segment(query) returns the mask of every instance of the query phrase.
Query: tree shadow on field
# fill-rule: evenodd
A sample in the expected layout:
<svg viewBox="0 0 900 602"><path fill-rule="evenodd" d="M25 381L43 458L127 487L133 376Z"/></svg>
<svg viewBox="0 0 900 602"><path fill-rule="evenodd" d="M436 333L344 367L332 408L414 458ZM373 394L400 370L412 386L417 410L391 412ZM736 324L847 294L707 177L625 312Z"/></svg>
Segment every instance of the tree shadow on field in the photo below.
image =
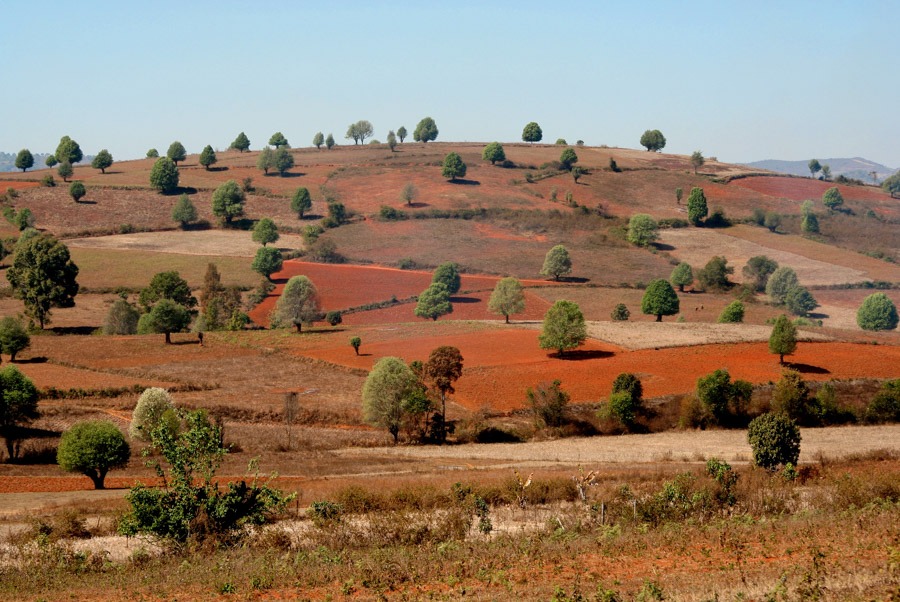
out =
<svg viewBox="0 0 900 602"><path fill-rule="evenodd" d="M97 203L96 201L88 200L79 200L75 202L80 205L96 205Z"/></svg>
<svg viewBox="0 0 900 602"><path fill-rule="evenodd" d="M480 186L480 182L475 180L471 180L458 178L449 182L450 184L470 186Z"/></svg>
<svg viewBox="0 0 900 602"><path fill-rule="evenodd" d="M218 167L210 167L205 171L216 172L220 172L227 171L230 169L226 166L222 166Z"/></svg>
<svg viewBox="0 0 900 602"><path fill-rule="evenodd" d="M54 334L61 335L92 335L98 328L91 326L71 326L69 327L54 327L46 329Z"/></svg>
<svg viewBox="0 0 900 602"><path fill-rule="evenodd" d="M803 374L830 374L829 370L825 368L802 363L785 362L785 367L795 370Z"/></svg>
<svg viewBox="0 0 900 602"><path fill-rule="evenodd" d="M817 320L826 319L831 317L827 314L817 312L815 313L809 313L808 316L811 319L819 319Z"/></svg>
<svg viewBox="0 0 900 602"><path fill-rule="evenodd" d="M568 361L580 361L613 357L615 354L614 352L599 350L576 350L567 351L561 354L557 352L551 353L548 356L556 359Z"/></svg>
<svg viewBox="0 0 900 602"><path fill-rule="evenodd" d="M283 174L275 174L273 175L278 175L283 178L296 178L305 176L306 174L302 172L286 172Z"/></svg>
<svg viewBox="0 0 900 602"><path fill-rule="evenodd" d="M48 360L48 358L44 356L37 356L32 358L22 359L18 359L10 363L19 364L35 364L46 363Z"/></svg>
<svg viewBox="0 0 900 602"><path fill-rule="evenodd" d="M573 283L579 283L581 284L589 282L591 280L589 278L581 277L563 276L559 278L558 282Z"/></svg>
<svg viewBox="0 0 900 602"><path fill-rule="evenodd" d="M427 207L430 205L428 203L420 202L414 202L406 205L406 208L422 208Z"/></svg>
<svg viewBox="0 0 900 602"><path fill-rule="evenodd" d="M466 304L478 303L482 300L472 297L454 296L450 298L451 303Z"/></svg>
<svg viewBox="0 0 900 602"><path fill-rule="evenodd" d="M193 187L177 187L171 192L165 196L171 196L184 194L191 195L197 194L198 190Z"/></svg>
<svg viewBox="0 0 900 602"><path fill-rule="evenodd" d="M652 243L655 248L660 251L671 251L675 250L675 247L671 245L663 243L655 242L656 243Z"/></svg>

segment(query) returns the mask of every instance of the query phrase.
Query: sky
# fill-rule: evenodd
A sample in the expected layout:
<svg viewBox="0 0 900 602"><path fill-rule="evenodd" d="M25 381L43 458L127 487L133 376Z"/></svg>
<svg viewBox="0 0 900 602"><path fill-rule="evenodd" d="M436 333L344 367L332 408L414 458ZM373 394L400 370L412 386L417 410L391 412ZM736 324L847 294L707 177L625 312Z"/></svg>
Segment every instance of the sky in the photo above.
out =
<svg viewBox="0 0 900 602"><path fill-rule="evenodd" d="M695 150L727 162L860 156L895 168L900 167L900 77L900 41L895 34L898 0L845 2L825 0L636 2L456 1L181 1L125 2L4 0L0 28L0 151L53 152L63 134L73 137L88 155L106 147L117 160L142 158L150 147L164 151L177 139L193 154L208 144L223 151L242 130L258 150L276 130L283 132L293 147L310 146L315 132L332 133L341 145L348 125L363 118L373 123L377 140L403 125L411 132L422 117L432 116L440 131L438 141L520 142L523 125L534 120L543 128L544 142L584 140L585 144L636 148L645 129L660 129L668 140L665 152L689 154Z"/></svg>

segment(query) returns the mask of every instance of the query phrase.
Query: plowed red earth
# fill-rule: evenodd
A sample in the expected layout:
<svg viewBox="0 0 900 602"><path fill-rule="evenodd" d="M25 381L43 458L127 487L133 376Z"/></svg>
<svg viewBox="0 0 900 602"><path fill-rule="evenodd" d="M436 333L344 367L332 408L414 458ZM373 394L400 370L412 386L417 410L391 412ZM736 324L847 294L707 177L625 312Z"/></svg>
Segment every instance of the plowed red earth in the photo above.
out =
<svg viewBox="0 0 900 602"><path fill-rule="evenodd" d="M769 196L785 198L800 201L808 199L820 199L827 189L836 186L845 199L863 201L888 201L891 197L879 189L868 186L856 186L835 185L834 183L804 178L797 178L770 176L758 176L732 180L728 185L749 189Z"/></svg>

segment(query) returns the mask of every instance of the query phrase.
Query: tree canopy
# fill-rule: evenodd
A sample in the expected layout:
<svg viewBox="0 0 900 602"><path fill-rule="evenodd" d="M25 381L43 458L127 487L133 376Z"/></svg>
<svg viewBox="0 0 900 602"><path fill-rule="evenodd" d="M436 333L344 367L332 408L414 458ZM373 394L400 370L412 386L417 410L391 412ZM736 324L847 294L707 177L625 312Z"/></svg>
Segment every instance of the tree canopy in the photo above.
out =
<svg viewBox="0 0 900 602"><path fill-rule="evenodd" d="M184 146L178 141L174 141L169 147L166 155L176 166L179 161L185 160L186 156L186 150Z"/></svg>
<svg viewBox="0 0 900 602"><path fill-rule="evenodd" d="M354 123L349 126L345 136L346 139L353 139L355 144L359 144L364 143L365 139L370 137L374 134L374 129L371 123L366 120L361 120Z"/></svg>
<svg viewBox="0 0 900 602"><path fill-rule="evenodd" d="M15 159L15 167L25 172L34 165L34 157L28 149L21 149Z"/></svg>
<svg viewBox="0 0 900 602"><path fill-rule="evenodd" d="M662 150L666 145L666 140L662 133L659 130L656 129L652 130L646 130L640 138L640 144L646 148L648 152L656 152Z"/></svg>
<svg viewBox="0 0 900 602"><path fill-rule="evenodd" d="M788 293L792 288L799 286L799 281L795 271L791 268L787 266L781 266L774 270L769 277L765 288L766 294L771 298L772 302L778 305L783 305L786 301Z"/></svg>
<svg viewBox="0 0 900 602"><path fill-rule="evenodd" d="M713 256L707 263L702 270L698 272L697 279L700 285L704 290L721 291L725 291L731 288L732 284L727 277L734 273L734 268L727 265L727 259L723 256Z"/></svg>
<svg viewBox="0 0 900 602"><path fill-rule="evenodd" d="M224 220L225 224L230 224L234 218L242 216L244 212L245 193L234 180L229 180L217 188L212 195L212 210L214 215Z"/></svg>
<svg viewBox="0 0 900 602"><path fill-rule="evenodd" d="M690 159L690 162L693 168L695 174L697 174L698 169L704 165L705 159L701 151L698 150L693 152Z"/></svg>
<svg viewBox="0 0 900 602"><path fill-rule="evenodd" d="M141 316L138 323L138 334L165 334L165 344L171 344L171 332L181 332L187 329L190 324L192 317L190 311L184 306L168 298L163 298L152 307L149 312Z"/></svg>
<svg viewBox="0 0 900 602"><path fill-rule="evenodd" d="M318 132L313 136L312 144L319 150L325 142L325 138L323 132Z"/></svg>
<svg viewBox="0 0 900 602"><path fill-rule="evenodd" d="M522 313L525 309L525 299L524 290L519 280L513 277L507 277L498 281L493 290L488 303L488 310L496 314L504 316L506 323L509 323L509 316L515 314Z"/></svg>
<svg viewBox="0 0 900 602"><path fill-rule="evenodd" d="M14 363L17 354L30 346L30 338L26 330L19 320L10 316L7 316L0 319L0 351L9 355Z"/></svg>
<svg viewBox="0 0 900 602"><path fill-rule="evenodd" d="M174 161L167 157L161 157L156 160L151 170L150 177L150 186L164 194L169 194L177 189L179 182L179 171Z"/></svg>
<svg viewBox="0 0 900 602"><path fill-rule="evenodd" d="M54 155L58 163L64 163L75 164L80 162L83 158L83 154L79 144L68 136L63 136L61 139Z"/></svg>
<svg viewBox="0 0 900 602"><path fill-rule="evenodd" d="M67 247L49 234L39 234L26 238L21 236L17 244L12 264L7 271L7 277L12 287L14 296L24 302L26 315L38 321L41 329L49 322L51 307L64 308L74 306L74 299L80 288L76 280L79 271L77 266L72 261Z"/></svg>
<svg viewBox="0 0 900 602"><path fill-rule="evenodd" d="M540 126L535 122L530 122L524 126L522 136L522 140L529 143L540 142L543 135Z"/></svg>
<svg viewBox="0 0 900 602"><path fill-rule="evenodd" d="M57 171L58 175L63 178L63 182L68 182L68 177L72 176L74 172L72 164L67 161L59 164Z"/></svg>
<svg viewBox="0 0 900 602"><path fill-rule="evenodd" d="M444 158L442 166L442 176L448 178L452 181L455 181L457 177L461 178L465 176L467 169L466 165L462 160L459 154L455 152L450 152Z"/></svg>
<svg viewBox="0 0 900 602"><path fill-rule="evenodd" d="M574 164L578 162L578 157L573 148L567 148L562 151L559 159L561 167L566 170L571 170Z"/></svg>
<svg viewBox="0 0 900 602"><path fill-rule="evenodd" d="M649 315L656 315L656 322L662 322L662 316L676 315L680 310L680 302L677 295L672 287L666 279L657 279L650 283L644 293L641 304L642 313Z"/></svg>
<svg viewBox="0 0 900 602"><path fill-rule="evenodd" d="M294 325L298 332L302 332L302 323L310 323L321 318L321 312L317 288L307 276L299 275L290 278L276 304L274 315L274 321L276 325Z"/></svg>
<svg viewBox="0 0 900 602"><path fill-rule="evenodd" d="M694 281L692 266L685 262L681 262L674 268L672 273L670 276L670 281L673 285L678 286L680 292L684 292L684 287L689 285Z"/></svg>
<svg viewBox="0 0 900 602"><path fill-rule="evenodd" d="M211 165L215 164L217 160L216 154L211 145L206 145L203 149L200 154L198 162L208 171Z"/></svg>
<svg viewBox="0 0 900 602"><path fill-rule="evenodd" d="M441 316L452 313L453 309L450 300L450 293L446 285L441 282L433 282L427 289L420 294L414 311L414 315L427 319L431 319L435 321Z"/></svg>
<svg viewBox="0 0 900 602"><path fill-rule="evenodd" d="M298 214L298 218L302 219L305 212L310 210L312 207L312 201L311 196L307 188L303 187L299 187L292 197L291 204L291 210Z"/></svg>
<svg viewBox="0 0 900 602"><path fill-rule="evenodd" d="M900 194L900 171L899 171L885 179L882 183L882 189L891 195L891 198L895 198L896 195Z"/></svg>
<svg viewBox="0 0 900 602"><path fill-rule="evenodd" d="M573 349L581 345L587 336L584 318L579 306L575 303L567 300L557 300L546 313L543 320L542 331L539 337L539 344L542 349L556 349L559 355L563 355L566 350Z"/></svg>
<svg viewBox="0 0 900 602"><path fill-rule="evenodd" d="M268 279L272 276L271 275L281 270L283 265L283 257L281 251L274 247L269 247L263 246L257 250L253 261L250 268Z"/></svg>
<svg viewBox="0 0 900 602"><path fill-rule="evenodd" d="M110 469L125 467L130 459L130 447L121 431L110 421L86 421L75 424L62 435L57 452L57 462L64 471L82 473L90 478L96 489L104 489L105 477Z"/></svg>
<svg viewBox="0 0 900 602"><path fill-rule="evenodd" d="M796 328L786 315L782 314L776 318L768 343L770 352L779 355L779 363L784 364L784 355L790 355L795 351L797 343L797 333Z"/></svg>
<svg viewBox="0 0 900 602"><path fill-rule="evenodd" d="M237 136L230 146L231 149L237 150L242 153L250 149L250 140L242 130Z"/></svg>
<svg viewBox="0 0 900 602"><path fill-rule="evenodd" d="M746 284L753 287L754 291L765 291L770 276L779 267L777 262L763 255L751 257L742 269L742 273Z"/></svg>
<svg viewBox="0 0 900 602"><path fill-rule="evenodd" d="M837 210L844 202L842 195L837 187L831 187L823 194L822 201L826 207L833 212Z"/></svg>
<svg viewBox="0 0 900 602"><path fill-rule="evenodd" d="M105 169L113 165L113 158L107 149L101 149L93 159L91 163L92 168L101 170L101 173L105 174Z"/></svg>
<svg viewBox="0 0 900 602"><path fill-rule="evenodd" d="M739 300L734 300L722 310L717 319L717 323L742 323L743 321L745 310L744 304Z"/></svg>
<svg viewBox="0 0 900 602"><path fill-rule="evenodd" d="M179 222L180 227L184 228L192 222L197 220L197 211L187 194L180 195L173 208L171 216L174 221Z"/></svg>
<svg viewBox="0 0 900 602"><path fill-rule="evenodd" d="M38 397L38 391L32 381L14 366L6 366L0 370L0 437L4 438L9 459L17 458L19 449L18 444L22 437L21 428L39 415L37 407Z"/></svg>
<svg viewBox="0 0 900 602"><path fill-rule="evenodd" d="M461 279L458 265L453 262L445 262L438 266L435 270L432 281L434 283L443 283L447 288L448 292L452 295L456 293L460 290L461 283Z"/></svg>
<svg viewBox="0 0 900 602"><path fill-rule="evenodd" d="M898 312L896 307L892 300L884 293L879 292L866 297L857 312L857 323L861 329L871 331L892 330L898 327Z"/></svg>
<svg viewBox="0 0 900 602"><path fill-rule="evenodd" d="M263 217L255 224L252 236L252 240L265 246L269 243L273 243L278 241L280 237L276 224L271 218Z"/></svg>
<svg viewBox="0 0 900 602"><path fill-rule="evenodd" d="M407 129L403 126L401 126L397 131L397 135L399 139L401 144L403 143L408 134Z"/></svg>
<svg viewBox="0 0 900 602"><path fill-rule="evenodd" d="M77 204L86 194L86 189L82 181L73 181L69 187L69 194Z"/></svg>
<svg viewBox="0 0 900 602"><path fill-rule="evenodd" d="M167 390L157 387L149 387L144 390L139 397L132 414L132 418L129 428L129 434L132 439L143 441L150 441L150 434L164 419L166 413L175 409L173 399Z"/></svg>
<svg viewBox="0 0 900 602"><path fill-rule="evenodd" d="M273 134L268 141L268 145L273 146L277 149L279 149L282 147L289 147L288 141L284 135L279 131Z"/></svg>
<svg viewBox="0 0 900 602"><path fill-rule="evenodd" d="M370 425L386 429L392 436L395 443L399 440L399 434L406 417L407 402L419 386L418 379L409 366L399 358L388 356L382 358L376 363L364 382L362 394L363 418Z"/></svg>
<svg viewBox="0 0 900 602"><path fill-rule="evenodd" d="M440 427L438 431L438 437L442 442L446 435L446 394L455 392L453 384L462 374L464 359L457 347L444 345L436 348L430 353L428 361L423 365L423 374L430 383L440 394L441 404Z"/></svg>
<svg viewBox="0 0 900 602"><path fill-rule="evenodd" d="M257 160L256 168L263 170L264 174L268 174L269 169L274 168L275 158L275 154L271 147L267 146L260 151Z"/></svg>
<svg viewBox="0 0 900 602"><path fill-rule="evenodd" d="M434 121L431 117L424 117L417 125L414 131L413 136L414 141L426 143L435 140L439 134L438 129Z"/></svg>
<svg viewBox="0 0 900 602"><path fill-rule="evenodd" d="M699 187L693 187L689 196L687 204L688 210L688 218L691 223L696 226L700 224L704 218L708 215L708 210L707 201L703 189Z"/></svg>
<svg viewBox="0 0 900 602"><path fill-rule="evenodd" d="M289 169L291 169L295 164L294 158L291 152L286 148L280 148L275 151L273 165L281 177L285 176Z"/></svg>
<svg viewBox="0 0 900 602"><path fill-rule="evenodd" d="M633 244L643 247L647 247L658 238L658 226L656 221L648 214L635 214L630 218L627 233L627 240Z"/></svg>
<svg viewBox="0 0 900 602"><path fill-rule="evenodd" d="M811 159L808 163L808 167L813 178L817 172L821 171L822 168L820 162L816 159Z"/></svg>
<svg viewBox="0 0 900 602"><path fill-rule="evenodd" d="M502 145L498 142L492 142L485 146L483 150L482 157L483 160L490 161L492 165L499 161L505 161L506 159L505 153Z"/></svg>
<svg viewBox="0 0 900 602"><path fill-rule="evenodd" d="M546 254L544 263L540 273L543 275L551 276L558 282L562 276L569 274L572 270L572 263L568 251L565 246L560 244L553 247Z"/></svg>
<svg viewBox="0 0 900 602"><path fill-rule="evenodd" d="M335 146L335 140L332 134L330 132L326 138L325 143L327 149L330 150Z"/></svg>
<svg viewBox="0 0 900 602"><path fill-rule="evenodd" d="M164 271L154 275L147 287L141 290L139 297L139 301L144 308L149 311L152 306L163 299L167 299L188 309L194 308L197 304L197 300L193 295L187 281L182 278L178 271Z"/></svg>

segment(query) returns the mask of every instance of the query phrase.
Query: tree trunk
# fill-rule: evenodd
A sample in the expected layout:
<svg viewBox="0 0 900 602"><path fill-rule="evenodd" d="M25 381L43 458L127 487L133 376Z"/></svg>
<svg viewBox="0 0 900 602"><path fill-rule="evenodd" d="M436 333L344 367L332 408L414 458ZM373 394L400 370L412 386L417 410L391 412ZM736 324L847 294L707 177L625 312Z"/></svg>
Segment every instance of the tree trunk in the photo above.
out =
<svg viewBox="0 0 900 602"><path fill-rule="evenodd" d="M163 333L165 334L165 344L169 345L170 343L171 345L171 333L167 331L167 332Z"/></svg>
<svg viewBox="0 0 900 602"><path fill-rule="evenodd" d="M662 322L662 315L660 314L658 314L655 321L658 322Z"/></svg>
<svg viewBox="0 0 900 602"><path fill-rule="evenodd" d="M94 485L95 489L100 490L105 489L105 478L107 471L102 469L98 469L100 470L95 470L85 473L92 481Z"/></svg>
<svg viewBox="0 0 900 602"><path fill-rule="evenodd" d="M296 322L295 325L298 333L302 332L302 322Z"/></svg>
<svg viewBox="0 0 900 602"><path fill-rule="evenodd" d="M784 354L780 354L780 357L779 361L782 366L784 363Z"/></svg>
<svg viewBox="0 0 900 602"><path fill-rule="evenodd" d="M359 355L359 351L358 347L354 347L355 353L357 357Z"/></svg>
<svg viewBox="0 0 900 602"><path fill-rule="evenodd" d="M509 315L507 314L505 314L505 320L506 324L509 324Z"/></svg>
<svg viewBox="0 0 900 602"><path fill-rule="evenodd" d="M399 441L399 428L395 427L391 427L389 430L390 434L392 435L394 440L394 444L397 445Z"/></svg>

